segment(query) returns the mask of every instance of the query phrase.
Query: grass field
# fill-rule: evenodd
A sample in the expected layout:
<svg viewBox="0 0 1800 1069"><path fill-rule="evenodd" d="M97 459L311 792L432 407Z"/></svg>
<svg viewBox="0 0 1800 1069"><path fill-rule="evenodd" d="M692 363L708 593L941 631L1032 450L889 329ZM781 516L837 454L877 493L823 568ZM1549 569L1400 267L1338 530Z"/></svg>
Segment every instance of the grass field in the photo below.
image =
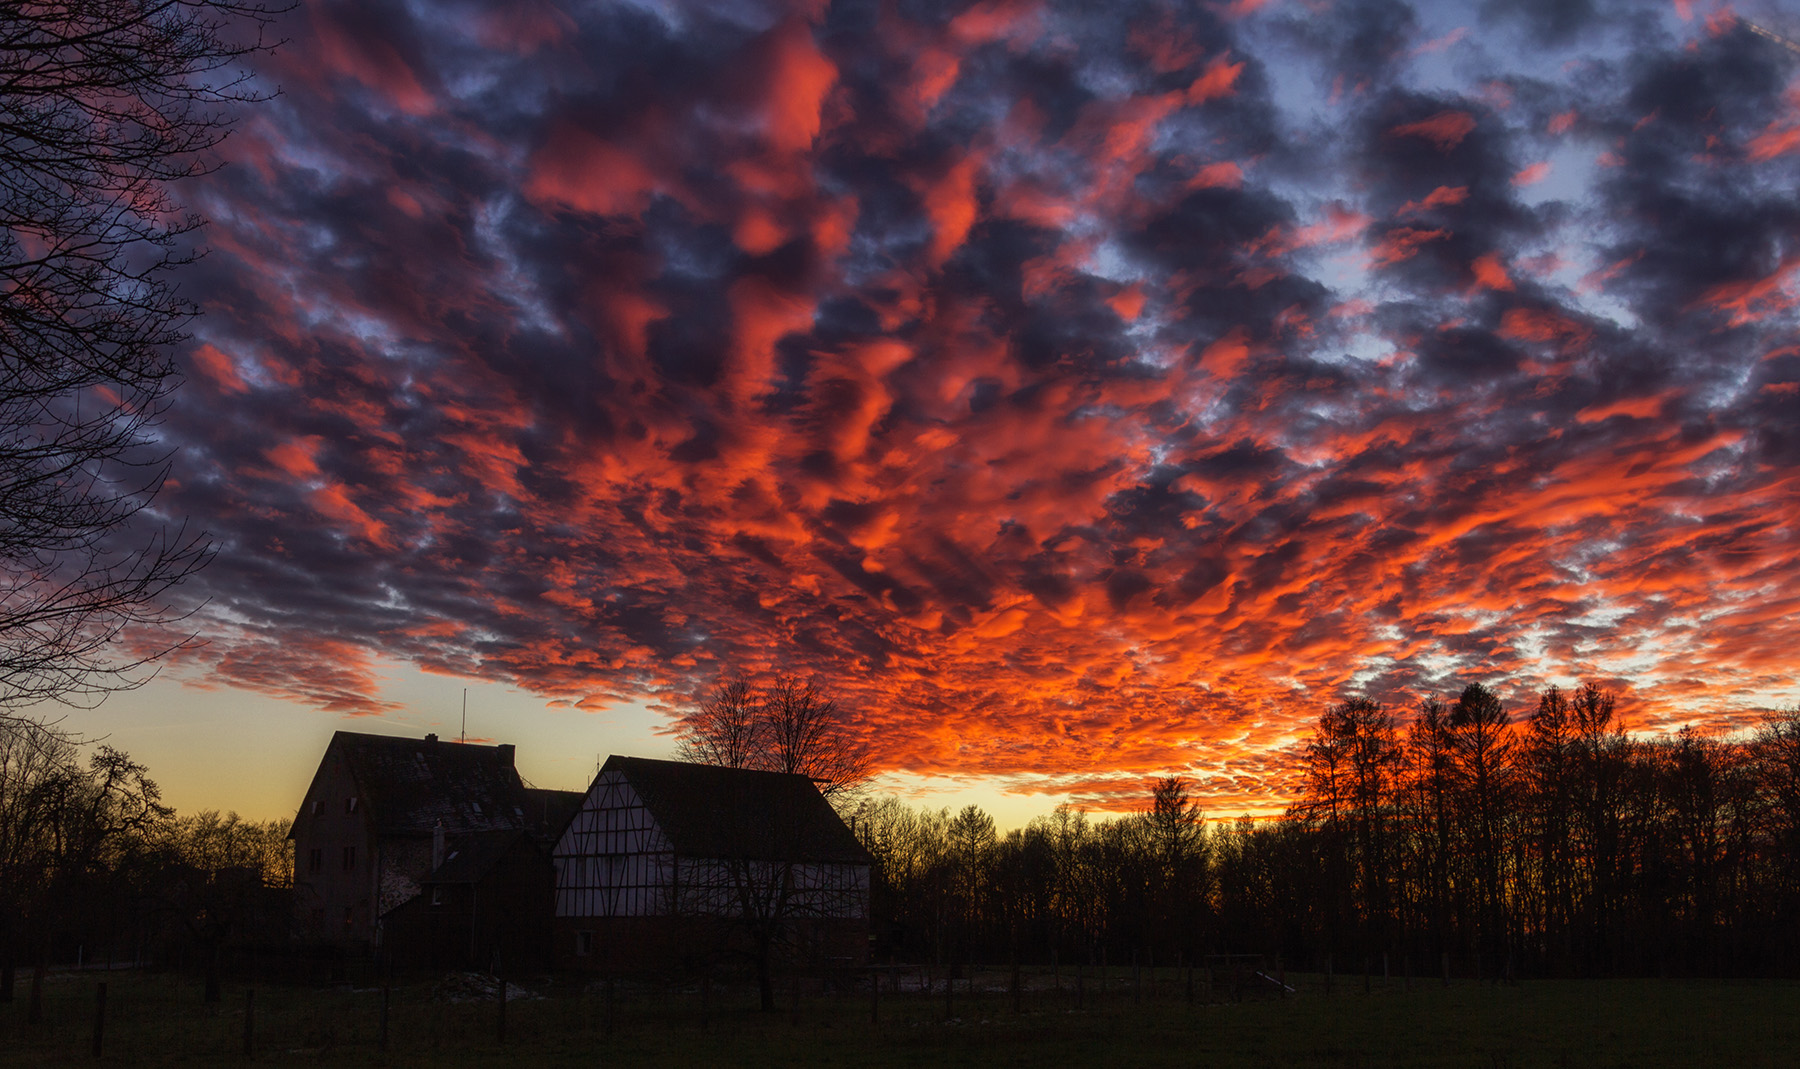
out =
<svg viewBox="0 0 1800 1069"><path fill-rule="evenodd" d="M542 995L508 1003L506 1042L498 1040L495 1004L445 1002L435 977L399 984L390 991L387 1051L379 1048L382 994L379 989L259 986L253 990L255 1063L402 1066L474 1065L877 1066L1375 1066L1800 1066L1800 983L1781 981L1533 981L1515 985L1420 982L1339 982L1329 997L1315 978L1289 978L1301 991L1287 1000L1187 1002L1184 983L1169 970L1156 988L1134 993L1127 978L1116 974L1102 997L1091 975L1080 1009L1069 991L1031 990L1017 1014L1000 973L973 997L959 988L948 1020L942 994L882 995L874 1024L868 995L805 995L774 1014L757 1013L748 988L617 985L609 1015L603 986L525 984ZM109 974L103 1065L242 1064L246 987L230 984L219 1007L204 1007L196 981L171 974ZM21 983L17 1002L0 1006L0 1067L90 1064L97 974L56 974L45 984L45 1021L27 1025L28 983Z"/></svg>

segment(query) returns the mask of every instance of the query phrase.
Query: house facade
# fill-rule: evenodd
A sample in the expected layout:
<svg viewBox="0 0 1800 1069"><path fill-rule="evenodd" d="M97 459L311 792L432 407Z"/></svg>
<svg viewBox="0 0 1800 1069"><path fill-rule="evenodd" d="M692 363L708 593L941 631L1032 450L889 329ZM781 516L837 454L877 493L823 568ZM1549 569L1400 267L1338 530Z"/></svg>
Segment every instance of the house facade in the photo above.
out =
<svg viewBox="0 0 1800 1069"><path fill-rule="evenodd" d="M527 834L547 848L582 794L527 789L514 767L514 746L449 743L431 734L422 739L338 731L333 735L296 816L291 834L295 844L295 905L297 926L308 940L360 952L381 945L385 922L397 908L417 898L450 852L473 850L496 835Z"/></svg>
<svg viewBox="0 0 1800 1069"><path fill-rule="evenodd" d="M608 759L555 845L556 894L552 960L557 966L585 971L681 967L735 953L759 959L765 967L771 954L815 964L859 963L867 957L870 857L811 782L802 776L616 756Z"/></svg>

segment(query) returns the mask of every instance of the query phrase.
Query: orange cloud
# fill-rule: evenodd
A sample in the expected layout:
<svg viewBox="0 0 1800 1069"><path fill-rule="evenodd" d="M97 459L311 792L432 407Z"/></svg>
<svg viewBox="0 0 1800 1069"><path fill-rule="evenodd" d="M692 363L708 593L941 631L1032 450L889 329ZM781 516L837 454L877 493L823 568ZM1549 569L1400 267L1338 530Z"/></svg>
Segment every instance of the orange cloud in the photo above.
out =
<svg viewBox="0 0 1800 1069"><path fill-rule="evenodd" d="M1576 420L1581 423L1597 423L1618 415L1633 419L1653 419L1661 414L1665 398L1653 396L1649 397L1623 399L1604 405L1585 408L1576 413Z"/></svg>
<svg viewBox="0 0 1800 1069"><path fill-rule="evenodd" d="M934 226L928 259L932 266L942 265L964 241L973 225L978 213L975 184L980 160L972 155L965 155L949 167L925 192L924 210Z"/></svg>

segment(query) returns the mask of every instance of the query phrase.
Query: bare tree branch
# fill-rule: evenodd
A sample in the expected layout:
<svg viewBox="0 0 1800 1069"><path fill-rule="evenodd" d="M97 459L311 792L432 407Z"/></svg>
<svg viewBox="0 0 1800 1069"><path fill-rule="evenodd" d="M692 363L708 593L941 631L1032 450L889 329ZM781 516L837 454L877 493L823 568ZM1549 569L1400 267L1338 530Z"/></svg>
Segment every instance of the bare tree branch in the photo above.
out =
<svg viewBox="0 0 1800 1069"><path fill-rule="evenodd" d="M162 606L162 596L204 564L211 549L205 537L155 521L156 533L133 543L124 540L135 518L143 516L168 475L170 456L153 431L180 379L170 352L196 310L173 286L170 274L199 255L189 243L202 221L173 201L169 184L216 168L212 152L229 134L234 106L264 98L242 62L274 46L265 33L278 8L229 0L75 0L58 4L0 3L0 711L51 699L87 703L144 680L141 670L171 647L118 655L111 648L127 627L178 620Z"/></svg>

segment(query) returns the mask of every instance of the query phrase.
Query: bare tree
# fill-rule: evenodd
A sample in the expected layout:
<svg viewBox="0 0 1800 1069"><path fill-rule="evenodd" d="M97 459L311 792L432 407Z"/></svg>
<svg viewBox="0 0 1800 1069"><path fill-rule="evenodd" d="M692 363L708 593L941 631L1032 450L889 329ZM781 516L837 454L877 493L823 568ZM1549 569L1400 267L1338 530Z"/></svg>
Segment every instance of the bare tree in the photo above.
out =
<svg viewBox="0 0 1800 1069"><path fill-rule="evenodd" d="M680 760L732 768L753 768L759 752L760 732L759 702L755 690L745 677L737 676L720 682L710 697L685 719L685 729L678 742L677 755Z"/></svg>
<svg viewBox="0 0 1800 1069"><path fill-rule="evenodd" d="M128 540L130 520L146 510L168 475L169 454L157 446L153 429L180 379L170 353L196 309L174 289L170 274L199 255L190 244L202 221L173 202L169 184L216 167L211 153L229 132L232 105L261 98L241 62L273 45L262 35L276 11L259 3L230 0L68 0L56 4L0 4L0 711L47 699L92 700L142 679L136 671L167 650L118 654L110 647L126 627L169 620L161 597L208 559L207 540L177 527Z"/></svg>
<svg viewBox="0 0 1800 1069"><path fill-rule="evenodd" d="M800 774L813 779L827 799L835 799L865 784L870 775L870 757L867 750L850 731L834 700L825 694L810 680L803 681L792 675L779 676L763 695L761 710L766 740L766 766L772 770Z"/></svg>
<svg viewBox="0 0 1800 1069"><path fill-rule="evenodd" d="M839 804L866 784L871 774L871 759L866 747L852 732L834 701L811 681L783 673L760 692L743 676L723 680L699 709L687 716L676 749L680 759L699 763L798 774L811 778L827 798Z"/></svg>

